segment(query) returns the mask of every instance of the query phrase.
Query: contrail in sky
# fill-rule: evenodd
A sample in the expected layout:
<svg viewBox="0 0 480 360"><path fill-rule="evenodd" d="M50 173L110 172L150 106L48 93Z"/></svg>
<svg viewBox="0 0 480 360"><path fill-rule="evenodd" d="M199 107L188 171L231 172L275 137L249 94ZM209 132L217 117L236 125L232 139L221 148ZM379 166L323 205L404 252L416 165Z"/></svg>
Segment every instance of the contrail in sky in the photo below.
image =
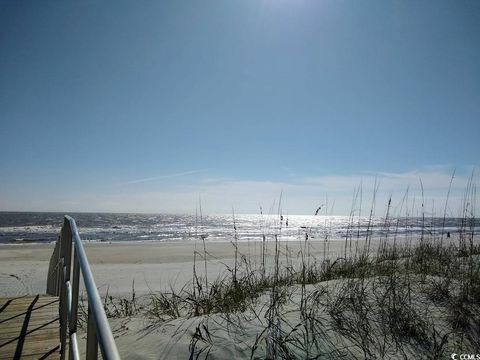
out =
<svg viewBox="0 0 480 360"><path fill-rule="evenodd" d="M123 183L125 185L135 184L147 182L151 181L164 179L178 177L189 175L202 172L206 170L207 169L204 169L200 170L194 170L177 173L161 175L153 177L139 179L130 181Z"/></svg>

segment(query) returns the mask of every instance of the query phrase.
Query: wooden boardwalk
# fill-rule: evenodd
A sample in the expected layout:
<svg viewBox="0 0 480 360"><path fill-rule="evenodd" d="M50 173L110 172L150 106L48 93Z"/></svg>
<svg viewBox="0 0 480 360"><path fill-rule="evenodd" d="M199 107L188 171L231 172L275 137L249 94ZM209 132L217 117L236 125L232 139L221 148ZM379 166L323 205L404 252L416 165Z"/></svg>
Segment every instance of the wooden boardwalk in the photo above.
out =
<svg viewBox="0 0 480 360"><path fill-rule="evenodd" d="M57 296L41 295L35 296L28 296L0 298L0 359L60 359L60 341L59 300Z"/></svg>

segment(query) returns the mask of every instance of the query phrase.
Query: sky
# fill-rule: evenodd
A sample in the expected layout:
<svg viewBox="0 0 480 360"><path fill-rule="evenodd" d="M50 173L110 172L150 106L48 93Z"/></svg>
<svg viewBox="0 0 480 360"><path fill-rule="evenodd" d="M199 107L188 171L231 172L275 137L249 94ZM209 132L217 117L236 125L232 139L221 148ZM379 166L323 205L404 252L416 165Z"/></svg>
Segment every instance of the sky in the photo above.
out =
<svg viewBox="0 0 480 360"><path fill-rule="evenodd" d="M477 181L480 149L480 1L326 1L322 0L166 1L4 1L0 1L0 211L77 211L193 213L201 200L204 213L257 213L281 201L282 211L292 214L312 214L320 204L328 204L331 214L346 215L352 210L352 196L361 186L365 210L372 201L375 180L379 186L376 200L380 209L390 197L398 207L407 193L411 202L420 199L421 178L428 208L443 208L449 195L448 212L454 216L471 173Z"/></svg>

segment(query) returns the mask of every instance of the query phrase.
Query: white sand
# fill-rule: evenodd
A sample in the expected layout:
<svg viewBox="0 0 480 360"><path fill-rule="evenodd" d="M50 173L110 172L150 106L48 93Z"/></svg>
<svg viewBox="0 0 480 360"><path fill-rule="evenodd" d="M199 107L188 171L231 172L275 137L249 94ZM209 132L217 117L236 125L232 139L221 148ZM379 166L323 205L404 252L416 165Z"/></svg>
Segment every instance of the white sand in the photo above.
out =
<svg viewBox="0 0 480 360"><path fill-rule="evenodd" d="M128 243L86 243L85 248L97 286L102 296L108 289L109 295L130 297L132 290L132 282L135 281L135 290L138 296L152 292L166 289L172 286L178 290L186 283L191 281L192 277L194 252L198 252L196 270L199 276L204 276L203 247L201 241L184 242ZM201 319L178 319L164 326L154 326L146 319L141 317L129 319L110 319L120 353L124 358L147 359L157 358L168 359L183 359L188 357L189 343L195 327ZM47 270L54 245L29 244L31 245L10 245L0 246L0 296L45 293ZM226 271L226 266L232 266L234 262L234 246L227 242L206 242L208 265L208 277L212 280ZM215 350L214 358L237 357L247 357L248 347L236 344L222 329L224 348ZM260 262L260 243L238 242L239 253L248 255ZM296 261L298 252L304 243L290 242L282 245L282 260L288 247L290 261ZM309 247L312 255L323 256L324 248L323 243L315 243ZM343 249L343 242L338 241L329 246L329 252L334 256ZM274 243L267 242L267 254L274 254ZM215 328L215 320L222 321L221 317L215 315L211 326ZM84 337L80 336L80 341L84 342ZM258 323L252 329L258 329ZM266 259L271 263L271 256ZM237 261L241 261L240 254Z"/></svg>
<svg viewBox="0 0 480 360"><path fill-rule="evenodd" d="M85 248L99 292L104 293L109 287L109 293L115 295L122 295L131 293L133 280L137 294L158 290L162 290L171 286L178 288L191 279L192 275L194 252L196 247L198 253L197 258L197 273L202 276L204 272L203 259L203 244L199 241L190 241L186 242L122 243L86 243ZM0 246L0 296L44 293L45 289L49 260L53 250L53 244L48 245L33 244L29 245L8 245ZM227 242L206 242L208 265L208 278L213 279L220 273L224 272L226 268L224 264L232 265L234 260L234 246ZM260 243L254 243L238 242L239 252L243 254L257 255L255 259L259 261ZM302 243L290 241L287 245L291 259L295 260ZM343 249L344 242L340 241L331 241L329 252L332 256L339 254ZM323 256L323 242L313 243L310 248L312 255ZM274 244L268 241L267 252L271 254L274 250ZM285 252L285 243L282 243L282 252Z"/></svg>
<svg viewBox="0 0 480 360"><path fill-rule="evenodd" d="M208 343L198 341L196 349L206 348L199 358L203 359L209 350L209 359L242 359L249 358L257 336L266 327L266 319L262 316L255 318L252 313L239 314L243 320L238 322L236 316L228 319L222 314L186 319L178 319L164 323L154 322L143 316L130 318L110 319L111 324L121 356L126 359L186 359L190 354L189 346L197 325L206 324L214 337L215 346L209 347ZM130 297L134 280L137 296L166 289L172 286L178 290L192 278L194 248L198 251L196 269L200 277L204 275L203 244L199 242L185 242L131 243L86 243L85 247L97 286L103 295L108 290L110 295ZM47 268L54 245L44 245L32 244L0 246L0 296L41 293L45 293ZM206 242L209 281L226 272L226 266L232 266L234 261L234 247L231 243ZM331 241L326 249L323 242L311 242L310 251L313 258L322 259L326 252L329 257L343 256L345 242ZM298 253L304 242L281 243L281 261L299 262ZM286 318L294 324L298 321L299 293L294 287L290 296L292 304L285 307ZM260 262L260 243L239 242L239 253L249 254L252 261ZM350 348L349 341L336 335L332 339L329 333L323 340L327 352L337 347ZM264 295L258 303L258 314L264 313L269 300L268 295ZM363 358L357 347L350 355L351 358ZM264 340L259 346L257 353L260 357L266 349ZM269 242L267 248L268 254L273 254L275 243ZM84 335L80 339L82 353L84 348ZM310 286L309 293L315 292L315 287ZM372 243L372 249L376 249L376 244ZM266 261L272 261L271 255ZM287 247L289 256L286 256Z"/></svg>

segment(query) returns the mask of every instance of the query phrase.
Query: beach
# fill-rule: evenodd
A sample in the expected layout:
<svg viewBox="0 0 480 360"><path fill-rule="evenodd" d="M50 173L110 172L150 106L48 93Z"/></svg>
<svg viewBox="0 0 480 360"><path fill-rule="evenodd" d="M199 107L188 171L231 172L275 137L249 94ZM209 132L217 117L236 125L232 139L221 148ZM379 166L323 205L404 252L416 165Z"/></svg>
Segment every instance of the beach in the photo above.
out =
<svg viewBox="0 0 480 360"><path fill-rule="evenodd" d="M461 250L458 238L443 239L441 247L438 240L420 245L419 238L399 239L392 237L369 238L371 256L363 259L360 255L368 244L365 238L340 239L324 241L250 241L226 242L201 240L153 242L84 242L84 247L121 356L126 359L185 359L192 355L201 359L289 358L294 355L300 358L315 354L334 359L346 357L362 359L370 353L394 359L437 351L443 354L458 346L459 336L474 335L461 343L470 346L476 342L474 331L466 326L459 334L445 332L451 325L451 318L458 312L452 304L458 299L464 299L460 305L472 311L477 308L472 299L479 295L473 291L466 300L462 296L463 290L475 291L477 285L459 282L457 272L437 265L437 259L448 257L455 270L465 266L465 275L478 268L480 249L478 237L472 238L472 246ZM53 244L0 245L0 297L44 293L50 256L53 250ZM79 338L81 353L85 348L86 300L80 303L80 321ZM264 261L266 275L262 275L262 246L266 249ZM443 340L441 348L436 350L434 344ZM422 268L418 262L426 261L428 266ZM397 322L403 329L391 329ZM412 328L406 334L402 327ZM86 296L81 285L81 298ZM476 275L469 280L476 284ZM406 310L399 313L395 306ZM474 322L476 315L469 315ZM443 302L445 296L451 300Z"/></svg>
<svg viewBox="0 0 480 360"><path fill-rule="evenodd" d="M198 241L109 243L93 242L85 242L84 247L101 297L108 295L117 298L131 298L133 290L140 304L148 304L150 295L160 291L179 290L192 281L194 252L197 252L196 274L202 278L205 273L203 258L203 242ZM143 315L113 317L109 319L121 356L125 358L146 359L158 358L165 359L183 359L188 357L190 341L193 332L203 317L188 319L175 319L165 324L142 314ZM26 245L0 245L0 296L11 296L44 293L46 288L47 271L54 244L30 244ZM234 265L235 248L231 242L207 242L205 246L208 262L207 277L213 281L227 273L226 267ZM245 358L250 350L245 344L238 347L230 338L221 325L217 332L223 337L221 350L214 351L213 358L221 359L230 356ZM259 254L262 242L238 242L238 252L253 261L260 261ZM282 247L289 250L289 260L294 261L298 260L298 252L305 243L297 241L281 242ZM312 256L323 256L324 246L319 242L310 247ZM341 251L344 242L336 241L329 249L332 256ZM275 244L267 241L266 250L269 254L266 261L271 264ZM83 353L85 340L84 329L80 329L80 344ZM214 323L220 324L224 322L221 315L216 315L212 317ZM248 333L242 336L245 340L253 334ZM258 323L251 330L256 331Z"/></svg>
<svg viewBox="0 0 480 360"><path fill-rule="evenodd" d="M199 241L177 241L175 242L113 243L87 242L84 247L92 269L96 284L101 294L105 293L108 288L110 294L119 296L131 293L133 281L136 290L139 294L162 290L171 286L182 286L192 278L194 251L198 253L197 273L203 274L205 268L200 263L204 245ZM9 296L40 293L45 292L48 266L53 249L53 244L31 244L27 245L6 245L0 246L0 296ZM234 260L234 246L229 242L206 242L208 264L207 275L212 279L225 271L225 264L231 264ZM257 261L261 246L261 242L238 242L239 252L253 258L257 253ZM295 259L302 243L297 240L285 243L291 252L291 257ZM331 241L329 248L332 257L342 252L343 241ZM323 256L323 243L318 242L311 245L312 255ZM267 251L273 252L273 242L267 242Z"/></svg>

